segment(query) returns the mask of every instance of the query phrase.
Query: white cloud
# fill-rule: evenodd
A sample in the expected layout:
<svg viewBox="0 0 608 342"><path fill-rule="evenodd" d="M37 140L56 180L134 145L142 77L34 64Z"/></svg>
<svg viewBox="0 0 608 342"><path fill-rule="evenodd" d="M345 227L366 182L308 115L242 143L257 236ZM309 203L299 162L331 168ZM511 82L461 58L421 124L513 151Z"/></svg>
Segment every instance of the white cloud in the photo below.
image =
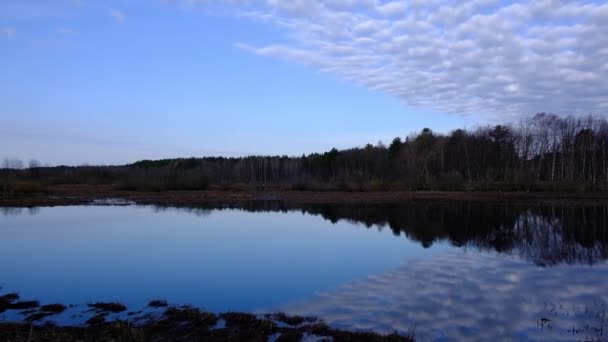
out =
<svg viewBox="0 0 608 342"><path fill-rule="evenodd" d="M387 3L376 5L376 9L380 14L390 16L396 16L405 13L407 7L403 1L392 1Z"/></svg>
<svg viewBox="0 0 608 342"><path fill-rule="evenodd" d="M4 28L0 28L0 36L5 37L13 37L16 35L17 31L15 28L10 27L6 27Z"/></svg>
<svg viewBox="0 0 608 342"><path fill-rule="evenodd" d="M119 10L115 9L111 9L110 12L111 17L115 19L118 22L122 22L126 21L127 18L125 13Z"/></svg>
<svg viewBox="0 0 608 342"><path fill-rule="evenodd" d="M420 105L455 113L479 113L498 118L532 114L541 111L564 113L605 113L608 94L608 71L605 66L608 31L608 4L559 0L512 1L490 0L418 0L414 1L346 0L302 0L292 1L266 0L225 0L230 9L248 20L258 20L273 24L290 40L286 43L252 46L248 44L246 50L259 55L288 59L367 87L379 90L396 97L411 105ZM207 0L188 0L188 5L209 4Z"/></svg>

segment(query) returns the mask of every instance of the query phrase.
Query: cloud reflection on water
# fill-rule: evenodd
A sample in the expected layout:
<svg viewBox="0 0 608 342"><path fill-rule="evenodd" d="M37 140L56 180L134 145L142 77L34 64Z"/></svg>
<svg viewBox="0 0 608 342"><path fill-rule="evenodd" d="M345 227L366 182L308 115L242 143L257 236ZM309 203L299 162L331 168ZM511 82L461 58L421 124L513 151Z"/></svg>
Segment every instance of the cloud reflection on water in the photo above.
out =
<svg viewBox="0 0 608 342"><path fill-rule="evenodd" d="M333 291L319 294L311 300L294 304L283 309L290 314L307 315L318 315L331 325L342 328L391 332L395 330L405 333L414 329L418 340L523 340L546 340L557 341L586 340L598 338L607 339L608 322L605 311L608 300L608 264L604 263L591 267L586 265L564 265L547 268L540 268L516 257L470 252L452 252L433 258L411 262L394 270L345 285ZM603 327L602 337L593 329ZM543 317L552 320L543 325L540 321Z"/></svg>

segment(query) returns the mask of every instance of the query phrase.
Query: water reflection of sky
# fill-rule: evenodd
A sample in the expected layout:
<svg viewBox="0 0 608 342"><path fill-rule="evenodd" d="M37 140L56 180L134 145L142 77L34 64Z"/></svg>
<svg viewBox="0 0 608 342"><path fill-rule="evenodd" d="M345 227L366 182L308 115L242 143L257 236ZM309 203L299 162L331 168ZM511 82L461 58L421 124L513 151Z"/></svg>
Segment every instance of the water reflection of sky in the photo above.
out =
<svg viewBox="0 0 608 342"><path fill-rule="evenodd" d="M505 340L539 340L561 341L607 339L608 320L602 321L602 314L608 319L604 310L608 309L608 264L604 263L593 266L583 265L564 265L547 268L541 268L515 257L494 254L458 251L409 262L393 270L344 285L335 290L320 294L314 298L283 308L289 313L302 315L313 314L319 315L329 323L342 328L391 332L395 330L405 332L415 329L417 340L482 340L486 341ZM550 323L543 325L538 322L543 318L551 319ZM594 329L603 327L604 332L602 336Z"/></svg>
<svg viewBox="0 0 608 342"><path fill-rule="evenodd" d="M548 267L539 267L530 260L547 260L546 254L561 255L575 247L576 255L587 255L589 247L561 241L560 229L543 224L514 229L511 235L514 248L507 253L494 252L466 243L459 249L440 239L427 248L381 225L369 230L344 219L334 224L320 216L297 212L250 212L235 210L184 209L126 206L72 206L35 209L3 209L0 218L0 282L2 292L19 291L24 299L38 298L44 303L84 304L93 301L120 301L137 310L151 299L164 298L175 304L191 304L213 311L269 311L284 310L290 313L319 316L337 327L352 329L407 332L415 328L417 340L529 340L578 340L595 337L593 328L602 324L592 315L608 302L608 264L599 257L593 265L553 263ZM540 329L537 322L542 318L551 318L551 324ZM0 315L0 320L17 316L8 312ZM419 227L412 231L424 236L425 232ZM59 322L70 322L67 314Z"/></svg>
<svg viewBox="0 0 608 342"><path fill-rule="evenodd" d="M188 303L214 311L239 310L263 310L310 297L320 291L328 291L360 278L393 269L406 260L439 253L448 248L444 246L428 250L402 237L396 238L391 232L354 228L352 224L342 222L334 225L320 217L297 213L253 213L231 210L193 215L185 211L171 209L157 212L150 207L74 206L41 209L34 215L29 215L27 210L0 217L0 285L7 291L18 291L26 298L35 298L43 301L80 304L92 301L117 300L138 308L152 298L164 298L174 303Z"/></svg>

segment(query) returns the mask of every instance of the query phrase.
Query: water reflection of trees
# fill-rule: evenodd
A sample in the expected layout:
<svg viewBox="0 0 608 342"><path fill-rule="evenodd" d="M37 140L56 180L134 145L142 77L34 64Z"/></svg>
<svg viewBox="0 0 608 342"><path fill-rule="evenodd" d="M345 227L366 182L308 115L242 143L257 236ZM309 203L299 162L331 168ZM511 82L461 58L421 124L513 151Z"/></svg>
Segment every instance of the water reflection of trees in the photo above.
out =
<svg viewBox="0 0 608 342"><path fill-rule="evenodd" d="M23 208L4 207L0 207L0 212L5 216L16 216L21 214L23 210Z"/></svg>
<svg viewBox="0 0 608 342"><path fill-rule="evenodd" d="M250 201L234 204L210 204L194 207L182 207L178 209L199 216L208 216L212 211L223 210L243 210L251 212L289 212L298 211L306 214L319 215L333 223L343 220L379 230L390 229L395 236L403 235L427 248L437 242L448 241L454 246L495 251L501 253L516 254L541 266L553 265L563 263L586 263L591 264L608 259L608 205L531 206L519 204L441 201L416 201L396 203L370 204L323 204L293 205L277 201ZM6 216L23 214L24 208L0 208L0 213ZM174 206L153 206L155 212L177 209ZM29 209L28 213L33 215L37 213L37 208Z"/></svg>
<svg viewBox="0 0 608 342"><path fill-rule="evenodd" d="M253 212L282 212L295 211L315 215L319 215L333 223L343 220L379 230L390 229L395 236L404 236L428 248L437 242L448 241L455 246L495 251L501 253L516 254L541 266L553 265L563 263L586 263L591 264L608 259L608 205L582 206L538 206L491 204L479 202L423 201L381 204L325 204L293 205L272 201L252 201L234 205L212 206L204 208L214 210L237 209Z"/></svg>
<svg viewBox="0 0 608 342"><path fill-rule="evenodd" d="M517 205L495 205L476 202L415 202L404 204L314 205L304 210L314 214L318 214L333 222L344 219L380 229L387 225L397 237L402 234L412 240L420 242L425 248L438 241L447 241L456 246L469 247L506 253L517 254L542 266L563 263L593 263L608 259L608 251L607 206L530 207Z"/></svg>
<svg viewBox="0 0 608 342"><path fill-rule="evenodd" d="M153 212L159 213L178 210L193 215L200 217L206 217L210 215L215 209L211 208L193 207L183 207L175 208L177 207L162 206L156 205L152 207ZM146 207L145 205L140 207Z"/></svg>

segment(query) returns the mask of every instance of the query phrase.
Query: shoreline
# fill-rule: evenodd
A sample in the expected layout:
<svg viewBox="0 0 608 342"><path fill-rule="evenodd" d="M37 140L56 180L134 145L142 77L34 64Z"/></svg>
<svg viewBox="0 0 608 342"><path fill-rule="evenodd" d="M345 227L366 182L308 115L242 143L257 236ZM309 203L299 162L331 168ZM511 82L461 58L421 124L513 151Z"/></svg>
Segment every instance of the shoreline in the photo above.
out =
<svg viewBox="0 0 608 342"><path fill-rule="evenodd" d="M196 313L184 313L184 309L176 308L183 313L176 314L186 316L176 318L164 316L156 321L150 321L138 326L126 321L114 321L97 325L79 326L35 325L28 323L20 323L0 322L0 340L20 342L33 341L129 341L133 342L146 341L261 341L294 342L303 340L330 341L413 342L415 337L394 333L386 335L372 332L339 330L331 328L319 321L297 325L289 325L282 321L277 322L268 318L260 318L255 315L246 313L227 313L216 315L202 312ZM211 323L216 320L223 320L227 318L226 326L216 328Z"/></svg>
<svg viewBox="0 0 608 342"><path fill-rule="evenodd" d="M420 200L443 201L482 201L487 202L508 201L512 203L517 203L537 205L555 205L608 203L608 192L540 192L460 191L381 191L359 192L333 191L304 191L273 189L256 189L226 190L216 189L201 191L174 191L154 192L120 191L115 190L110 186L54 186L45 193L23 195L7 198L0 198L0 207L44 207L74 205L87 205L99 200L116 199L143 205L161 205L194 206L202 204L222 203L235 204L251 201L278 201L295 205L300 204L334 204L365 203L374 204L403 202Z"/></svg>
<svg viewBox="0 0 608 342"><path fill-rule="evenodd" d="M196 307L187 305L177 306L170 305L164 300L151 300L146 307L137 311L129 311L125 305L117 302L99 302L86 304L80 315L88 317L87 321L59 325L52 320L54 316L63 315L79 306L55 303L43 305L37 300L22 301L18 293L10 293L0 296L0 313L11 311L19 312L23 320L0 320L0 341L29 341L33 340L54 341L110 340L127 341L160 341L183 340L228 341L299 341L306 337L317 340L325 340L329 338L335 341L397 341L410 342L414 340L413 333L403 334L396 333L384 334L368 331L352 331L333 328L321 320L315 317L291 316L284 313L260 314L244 312L235 312L215 313L203 311Z"/></svg>

